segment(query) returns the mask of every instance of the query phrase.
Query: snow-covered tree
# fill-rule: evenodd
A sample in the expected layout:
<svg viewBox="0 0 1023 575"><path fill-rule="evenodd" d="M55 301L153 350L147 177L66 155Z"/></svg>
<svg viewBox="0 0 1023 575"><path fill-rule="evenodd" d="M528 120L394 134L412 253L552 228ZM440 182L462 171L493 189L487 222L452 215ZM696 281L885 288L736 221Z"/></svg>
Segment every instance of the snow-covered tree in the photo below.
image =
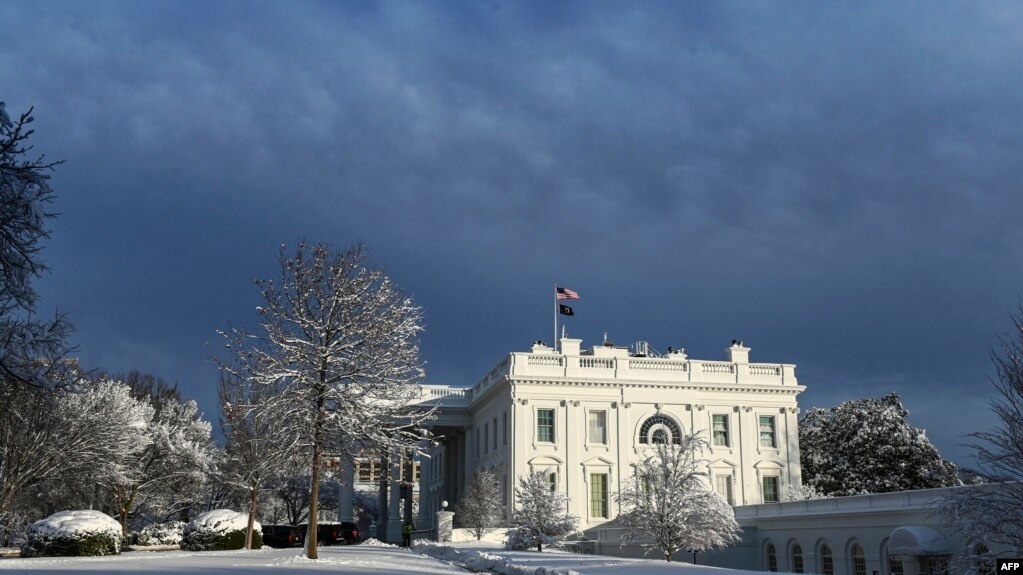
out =
<svg viewBox="0 0 1023 575"><path fill-rule="evenodd" d="M266 388L258 385L254 386L252 380L236 376L223 371L219 386L219 397L221 414L220 425L226 440L226 464L220 474L223 480L246 491L248 495L248 525L246 533L245 548L251 549L260 493L272 487L274 482L280 477L283 468L294 466L296 438L285 435L293 429L280 427L267 407L269 402Z"/></svg>
<svg viewBox="0 0 1023 575"><path fill-rule="evenodd" d="M806 484L802 484L797 487L790 484L787 489L783 499L785 501L802 501L826 498L827 496L818 491L813 485Z"/></svg>
<svg viewBox="0 0 1023 575"><path fill-rule="evenodd" d="M28 126L34 121L30 110L13 121L5 111L5 104L0 101L0 385L23 383L42 385L50 382L49 370L60 365L59 361L68 351L66 339L72 327L64 314L58 314L51 320L41 320L36 314L37 293L32 284L47 268L40 256L40 242L50 236L46 221L55 216L48 206L54 198L48 174L59 162L47 162L43 156L28 160L32 148L27 142L33 131Z"/></svg>
<svg viewBox="0 0 1023 575"><path fill-rule="evenodd" d="M520 477L516 493L518 506L512 516L511 523L515 528L508 545L514 547L522 546L527 547L536 546L538 551L542 551L543 544L552 544L562 537L576 530L578 518L567 513L567 496L553 488L547 473L536 471Z"/></svg>
<svg viewBox="0 0 1023 575"><path fill-rule="evenodd" d="M473 535L479 540L496 526L500 518L502 506L500 490L496 477L492 471L486 470L479 470L474 473L469 485L459 501L454 508L454 512L462 525L468 528Z"/></svg>
<svg viewBox="0 0 1023 575"><path fill-rule="evenodd" d="M82 380L75 386L54 390L24 386L14 386L3 389L0 413L0 515L10 518L13 514L12 504L18 495L31 488L58 477L65 477L80 481L84 478L99 478L112 482L132 480L136 474L135 459L148 445L151 439L147 432L148 423L152 416L152 407L135 399L123 383L107 380L92 382Z"/></svg>
<svg viewBox="0 0 1023 575"><path fill-rule="evenodd" d="M989 353L995 369L995 377L992 381L996 392L990 404L999 424L993 429L971 434L977 467L971 471L979 481L990 485L976 485L960 490L953 490L940 507L947 524L954 526L959 530L962 539L968 543L965 556L958 560L970 562L993 560L990 549L1001 547L1009 550L1009 556L1016 556L1023 547L1023 307L1012 315L1013 329L1011 333L1000 338L998 347Z"/></svg>
<svg viewBox="0 0 1023 575"><path fill-rule="evenodd" d="M637 464L631 482L617 497L623 511L618 520L624 529L622 537L623 544L638 540L649 550L659 549L667 562L673 553L681 549L700 551L725 546L737 540L740 528L728 503L708 486L705 473L701 469L702 462L699 458L707 444L697 434L683 435L678 444L659 443L654 445L654 454Z"/></svg>
<svg viewBox="0 0 1023 575"><path fill-rule="evenodd" d="M324 245L299 245L295 255L289 257L282 248L279 259L281 274L279 281L257 280L265 303L256 309L261 317L261 330L253 334L238 329L224 335L240 369L222 361L221 366L232 374L278 391L269 407L276 415L278 426L290 428L300 439L300 447L306 450L311 479L307 557L316 559L316 524L319 507L319 487L326 454L352 459L363 449L370 448L386 453L404 453L421 441L419 426L431 413L411 407L422 393L418 384L424 372L419 359L418 337L422 329L421 309L399 291L382 270L367 268L368 249L360 244L336 253Z"/></svg>
<svg viewBox="0 0 1023 575"><path fill-rule="evenodd" d="M883 397L849 401L831 409L814 408L804 413L799 424L799 439L803 482L825 495L840 496L942 487L960 484L955 464L941 458L936 449L927 438L924 430L913 427L906 420L908 413L897 394L892 393Z"/></svg>
<svg viewBox="0 0 1023 575"><path fill-rule="evenodd" d="M106 483L115 503L125 534L129 531L129 519L138 507L157 508L167 517L193 504L211 467L214 450L210 422L203 419L195 400L182 401L175 393L154 397L147 395L138 400L150 406L152 415L146 422L145 431L148 438L146 445L132 460L130 473Z"/></svg>

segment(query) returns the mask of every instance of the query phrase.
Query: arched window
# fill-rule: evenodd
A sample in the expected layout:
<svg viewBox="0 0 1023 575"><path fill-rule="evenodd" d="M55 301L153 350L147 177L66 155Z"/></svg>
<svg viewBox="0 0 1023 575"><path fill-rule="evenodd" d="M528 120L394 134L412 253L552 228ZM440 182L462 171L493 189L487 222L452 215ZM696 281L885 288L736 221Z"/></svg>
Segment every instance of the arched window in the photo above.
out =
<svg viewBox="0 0 1023 575"><path fill-rule="evenodd" d="M773 544L768 543L766 549L766 554L768 571L773 572L777 572L778 570L776 550Z"/></svg>
<svg viewBox="0 0 1023 575"><path fill-rule="evenodd" d="M681 428L671 419L662 415L654 415L646 420L641 426L639 442L642 444L657 443L668 444L666 443L680 444L681 435Z"/></svg>
<svg viewBox="0 0 1023 575"><path fill-rule="evenodd" d="M803 553L800 544L796 544L792 546L791 556L792 555L791 559L792 569L794 573L804 573Z"/></svg>
<svg viewBox="0 0 1023 575"><path fill-rule="evenodd" d="M865 554L863 548L858 544L854 544L851 551L852 559L852 571L853 575L866 575L866 567Z"/></svg>
<svg viewBox="0 0 1023 575"><path fill-rule="evenodd" d="M830 546L826 543L821 544L819 555L820 559L821 575L834 575L833 555Z"/></svg>

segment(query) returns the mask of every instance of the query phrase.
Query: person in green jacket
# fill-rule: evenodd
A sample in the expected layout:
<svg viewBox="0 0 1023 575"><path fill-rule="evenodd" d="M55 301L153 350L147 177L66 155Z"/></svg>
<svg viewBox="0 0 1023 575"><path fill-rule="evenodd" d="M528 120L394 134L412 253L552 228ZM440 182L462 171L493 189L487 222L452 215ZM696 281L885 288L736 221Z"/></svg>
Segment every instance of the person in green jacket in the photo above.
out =
<svg viewBox="0 0 1023 575"><path fill-rule="evenodd" d="M402 531L402 547L411 547L411 536L414 529L414 525L410 522L406 521L403 526Z"/></svg>

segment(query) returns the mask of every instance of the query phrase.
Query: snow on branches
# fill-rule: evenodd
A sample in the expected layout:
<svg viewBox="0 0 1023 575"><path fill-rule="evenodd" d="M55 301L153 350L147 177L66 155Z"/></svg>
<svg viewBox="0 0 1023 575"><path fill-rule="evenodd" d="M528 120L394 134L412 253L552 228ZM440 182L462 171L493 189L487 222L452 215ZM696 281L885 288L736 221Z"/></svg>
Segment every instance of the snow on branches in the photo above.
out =
<svg viewBox="0 0 1023 575"><path fill-rule="evenodd" d="M940 505L940 509L948 524L956 526L963 540L968 542L966 553L957 559L961 562L991 561L990 549L1009 549L1004 555L1015 557L1023 547L1023 437L1023 306L1012 315L1013 327L1012 334L1000 338L998 348L991 350L990 356L996 375L993 383L996 394L990 403L999 425L991 430L971 434L971 446L975 452L977 468L972 470L978 483L987 483L953 491Z"/></svg>
<svg viewBox="0 0 1023 575"><path fill-rule="evenodd" d="M803 481L825 495L840 496L960 485L955 464L941 458L923 430L911 426L906 419L908 413L897 394L892 393L883 397L849 401L830 409L813 408L804 414L799 422L799 440Z"/></svg>
<svg viewBox="0 0 1023 575"><path fill-rule="evenodd" d="M567 513L567 496L553 488L547 473L538 471L519 478L519 486L515 489L519 506L512 516L511 523L516 529L508 531L506 547L513 549L522 549L534 546L541 552L544 543L549 545L576 529L578 518Z"/></svg>
<svg viewBox="0 0 1023 575"><path fill-rule="evenodd" d="M473 535L479 540L496 526L500 518L502 506L500 488L496 477L492 471L486 470L479 470L474 473L469 485L454 509L455 513L461 524L468 528Z"/></svg>
<svg viewBox="0 0 1023 575"><path fill-rule="evenodd" d="M728 503L705 483L705 474L700 469L702 462L699 458L707 444L696 433L682 436L678 444L654 444L654 454L636 465L632 480L617 498L624 512L618 517L623 529L622 544L638 541L650 550L659 549L667 562L675 551L684 549L696 551L723 547L738 540L740 528Z"/></svg>
<svg viewBox="0 0 1023 575"><path fill-rule="evenodd" d="M365 449L394 453L415 449L422 437L420 424L433 415L412 405L422 396L419 384L424 372L419 357L418 337L422 329L422 311L380 270L367 267L368 249L360 243L337 253L323 244L310 246L302 243L290 257L282 247L279 258L280 280L257 280L265 303L256 309L261 316L261 328L256 334L234 329L224 334L233 359L219 363L225 372L267 389L270 400L267 406L283 436L298 438L294 448L304 450L312 472L308 556L316 559L315 523L318 510L318 486L325 455L352 459Z"/></svg>

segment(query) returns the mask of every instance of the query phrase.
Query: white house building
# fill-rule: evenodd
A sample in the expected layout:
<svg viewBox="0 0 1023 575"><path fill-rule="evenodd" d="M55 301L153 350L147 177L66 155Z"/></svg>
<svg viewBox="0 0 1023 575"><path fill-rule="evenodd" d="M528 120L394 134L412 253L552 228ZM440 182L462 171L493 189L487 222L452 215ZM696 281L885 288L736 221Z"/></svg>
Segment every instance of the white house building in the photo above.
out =
<svg viewBox="0 0 1023 575"><path fill-rule="evenodd" d="M643 341L628 349L607 343L584 350L579 339L562 338L558 350L537 341L529 352L511 352L472 387L424 385L422 404L438 408L431 424L435 439L420 462L418 482L419 524L428 528L444 503L456 504L475 469L491 469L499 480L506 515L516 507L514 488L519 477L538 470L547 474L554 487L568 496L570 513L578 516L589 541L578 545L592 552L623 556L643 554L640 545L620 546L620 528L606 524L619 514L614 496L632 476L633 466L651 455L650 445L672 441L683 433L698 432L709 442L704 457L709 485L733 504L744 535L741 543L704 556L701 562L741 569L834 575L944 575L953 557L978 544L959 540L953 527L941 524L934 506L950 489L927 490L785 502L786 489L801 486L797 420L797 397L805 388L798 383L791 363L749 363L750 348L734 340L722 360L693 360L680 349L656 356ZM390 481L381 487L390 496L379 536L397 541L403 518L411 515L413 461L389 461ZM348 473L381 475L371 462ZM975 564L970 571L990 574L991 564ZM350 500L342 493L342 508L351 509ZM974 486L953 489L984 489Z"/></svg>
<svg viewBox="0 0 1023 575"><path fill-rule="evenodd" d="M699 431L711 446L705 456L710 484L729 501L738 505L777 501L787 487L801 484L797 429L797 395L802 391L791 364L749 362L750 349L735 341L726 351L723 361L690 360L681 349L655 358L642 341L631 349L606 343L584 350L579 339L562 338L558 350L537 342L529 352L510 353L472 387L424 386L424 402L439 406L433 430L437 440L422 465L419 499L421 517L427 522L444 502L457 502L475 469L491 469L499 479L506 512L514 508L517 478L535 470L547 473L553 485L569 497L569 512L579 517L581 529L593 529L618 516L614 495L632 475L632 465L650 456L649 445L674 441L683 433Z"/></svg>

